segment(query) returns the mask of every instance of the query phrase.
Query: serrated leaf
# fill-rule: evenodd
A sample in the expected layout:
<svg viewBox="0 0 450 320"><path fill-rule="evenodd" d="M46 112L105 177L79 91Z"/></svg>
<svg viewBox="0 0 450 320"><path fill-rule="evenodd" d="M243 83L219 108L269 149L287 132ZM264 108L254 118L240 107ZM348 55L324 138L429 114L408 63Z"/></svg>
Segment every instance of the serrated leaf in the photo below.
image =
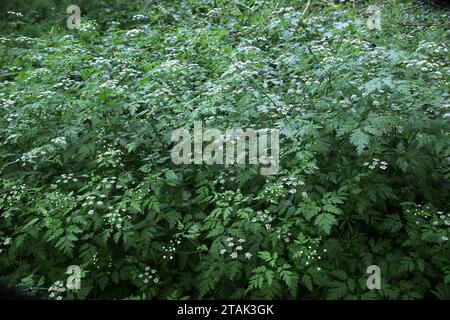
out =
<svg viewBox="0 0 450 320"><path fill-rule="evenodd" d="M350 136L350 143L352 144L356 147L358 155L359 154L361 154L366 146L368 145L369 141L369 136L365 133L361 130L363 129L358 128L353 131Z"/></svg>
<svg viewBox="0 0 450 320"><path fill-rule="evenodd" d="M325 234L329 234L333 225L337 223L337 221L335 217L331 214L327 213L322 213L315 218L314 224L319 227L319 229L325 233Z"/></svg>

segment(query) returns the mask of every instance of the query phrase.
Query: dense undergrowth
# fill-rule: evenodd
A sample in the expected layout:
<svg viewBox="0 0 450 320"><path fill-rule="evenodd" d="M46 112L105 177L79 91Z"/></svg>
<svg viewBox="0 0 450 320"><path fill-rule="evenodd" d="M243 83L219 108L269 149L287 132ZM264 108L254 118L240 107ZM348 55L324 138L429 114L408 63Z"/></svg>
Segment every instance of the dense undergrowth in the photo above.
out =
<svg viewBox="0 0 450 320"><path fill-rule="evenodd" d="M389 299L450 298L450 230L449 47L449 11L418 1L382 1L336 4L330 1L313 1L305 12L306 1L189 1L120 1L115 3L79 1L82 17L81 30L66 30L66 1L11 2L2 5L0 92L0 276L9 283L26 288L33 294L56 299L91 298L168 299L201 298ZM257 165L234 166L174 165L170 158L172 131L181 127L192 128L194 121L202 121L205 128L276 128L280 130L280 171L274 176L261 176ZM57 290L67 280L66 268L71 265L81 266L81 290ZM371 265L381 266L381 290L368 290L366 268ZM379 4L382 30L367 29L367 5Z"/></svg>

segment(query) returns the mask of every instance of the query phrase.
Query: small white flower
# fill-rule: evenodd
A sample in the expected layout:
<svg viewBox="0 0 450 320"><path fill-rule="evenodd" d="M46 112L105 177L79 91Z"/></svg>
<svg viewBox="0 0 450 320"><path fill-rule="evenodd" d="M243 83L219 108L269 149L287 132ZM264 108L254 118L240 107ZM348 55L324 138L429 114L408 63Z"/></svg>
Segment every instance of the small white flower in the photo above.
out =
<svg viewBox="0 0 450 320"><path fill-rule="evenodd" d="M94 210L89 210L88 213L90 215L92 215L94 212Z"/></svg>
<svg viewBox="0 0 450 320"><path fill-rule="evenodd" d="M239 239L238 242L240 243L244 243L245 241L245 239Z"/></svg>
<svg viewBox="0 0 450 320"><path fill-rule="evenodd" d="M237 252L233 252L230 256L232 257L230 258L236 259L238 256Z"/></svg>
<svg viewBox="0 0 450 320"><path fill-rule="evenodd" d="M443 241L448 241L448 237L444 236L442 238Z"/></svg>
<svg viewBox="0 0 450 320"><path fill-rule="evenodd" d="M243 248L242 246L238 246L237 245L236 250L240 251L244 249Z"/></svg>
<svg viewBox="0 0 450 320"><path fill-rule="evenodd" d="M252 256L253 255L249 252L246 252L244 256L245 256L246 259L250 259Z"/></svg>
<svg viewBox="0 0 450 320"><path fill-rule="evenodd" d="M224 255L227 251L226 249L223 249L220 251L220 255Z"/></svg>
<svg viewBox="0 0 450 320"><path fill-rule="evenodd" d="M235 243L232 242L228 243L229 248L230 247L233 247L235 245L233 244Z"/></svg>

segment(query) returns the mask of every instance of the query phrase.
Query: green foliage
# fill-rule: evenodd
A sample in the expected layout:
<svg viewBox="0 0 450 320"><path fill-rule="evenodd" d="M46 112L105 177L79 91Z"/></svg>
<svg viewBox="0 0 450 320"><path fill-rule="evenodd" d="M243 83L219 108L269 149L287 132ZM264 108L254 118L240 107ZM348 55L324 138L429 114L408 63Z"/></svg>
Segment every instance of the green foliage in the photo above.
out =
<svg viewBox="0 0 450 320"><path fill-rule="evenodd" d="M307 1L187 1L80 1L82 29L66 30L65 2L43 1L2 3L0 97L0 274L13 284L28 289L32 294L58 299L196 299L201 298L386 299L450 298L450 182L448 12L411 1L379 1L383 18L381 31L366 29L366 3L337 4L331 1L311 2L310 12L302 14ZM194 121L203 121L204 128L277 128L280 132L280 172L275 176L261 176L257 165L174 165L170 158L172 130L184 127L192 131ZM57 291L67 279L66 269L72 264L81 267L81 290ZM368 290L366 267L377 264L381 269L381 290ZM21 16L6 12L21 11Z"/></svg>

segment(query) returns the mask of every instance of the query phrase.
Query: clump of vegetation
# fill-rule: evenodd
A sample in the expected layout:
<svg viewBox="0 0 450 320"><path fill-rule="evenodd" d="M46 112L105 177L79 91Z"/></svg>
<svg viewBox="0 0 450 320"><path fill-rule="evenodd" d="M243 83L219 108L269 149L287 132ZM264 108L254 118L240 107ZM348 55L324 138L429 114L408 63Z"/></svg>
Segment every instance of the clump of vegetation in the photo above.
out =
<svg viewBox="0 0 450 320"><path fill-rule="evenodd" d="M79 2L82 15L80 30L66 29L68 1L19 2L3 11L0 44L0 273L8 282L53 299L112 298L144 299L219 298L398 299L437 298L450 300L450 230L449 47L449 11L416 1L361 1L341 4L330 1L308 1L224 1L193 0L187 1L159 1ZM280 132L280 170L277 175L262 176L257 165L175 165L170 158L172 130L192 127L195 121L202 121L206 128L277 128ZM377 264L381 271L381 290L368 290L366 268ZM367 5L378 5L381 11L381 30L367 28ZM71 264L81 268L81 289L73 290L64 287Z"/></svg>

